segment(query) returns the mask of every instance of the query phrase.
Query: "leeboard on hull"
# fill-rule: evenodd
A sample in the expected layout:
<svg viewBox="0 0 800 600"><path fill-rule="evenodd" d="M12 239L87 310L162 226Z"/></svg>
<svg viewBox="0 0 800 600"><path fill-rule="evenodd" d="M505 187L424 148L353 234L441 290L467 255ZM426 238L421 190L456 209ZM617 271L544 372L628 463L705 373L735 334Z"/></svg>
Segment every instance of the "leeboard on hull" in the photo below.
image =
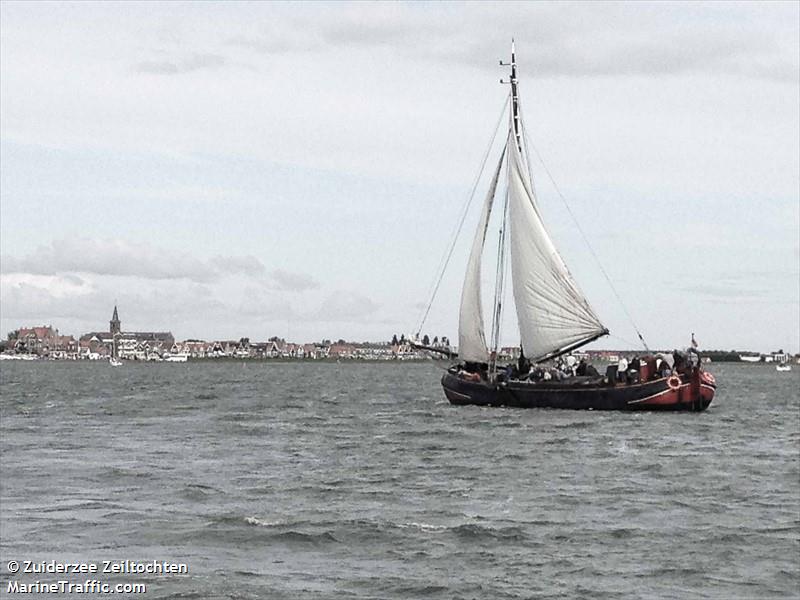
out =
<svg viewBox="0 0 800 600"><path fill-rule="evenodd" d="M714 398L715 386L707 381L702 381L699 372L681 376L679 385L670 386L668 377L643 383L611 385L586 381L561 383L538 382L534 383L515 381L496 383L466 380L448 371L441 379L445 394L451 404L462 405L501 406L524 408L549 408L583 410L660 411L701 411L706 409Z"/></svg>

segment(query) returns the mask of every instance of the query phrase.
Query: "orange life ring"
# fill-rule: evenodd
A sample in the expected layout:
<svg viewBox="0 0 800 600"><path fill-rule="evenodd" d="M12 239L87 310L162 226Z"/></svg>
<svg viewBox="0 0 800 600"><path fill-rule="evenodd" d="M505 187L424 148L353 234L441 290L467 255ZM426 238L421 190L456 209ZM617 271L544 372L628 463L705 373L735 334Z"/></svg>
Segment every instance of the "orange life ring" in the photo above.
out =
<svg viewBox="0 0 800 600"><path fill-rule="evenodd" d="M675 375L673 375L668 378L667 383L668 387L673 390L679 389L681 385L681 381L679 377Z"/></svg>

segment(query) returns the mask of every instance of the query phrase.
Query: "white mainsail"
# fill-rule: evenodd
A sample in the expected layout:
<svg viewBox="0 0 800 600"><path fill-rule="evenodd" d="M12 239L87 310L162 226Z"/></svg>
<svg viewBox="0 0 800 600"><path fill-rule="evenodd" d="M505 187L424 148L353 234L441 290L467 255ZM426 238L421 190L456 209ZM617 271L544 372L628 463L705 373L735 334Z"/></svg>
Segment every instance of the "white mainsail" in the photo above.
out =
<svg viewBox="0 0 800 600"><path fill-rule="evenodd" d="M483 207L468 262L462 293L459 317L459 355L464 361L488 363L488 353L485 336L481 292L481 259L494 198L505 153L504 149L488 191Z"/></svg>
<svg viewBox="0 0 800 600"><path fill-rule="evenodd" d="M540 360L566 349L579 346L607 332L573 279L544 226L533 193L523 159L517 145L512 125L509 132L508 144L509 210L511 269L515 302L523 350L528 358Z"/></svg>

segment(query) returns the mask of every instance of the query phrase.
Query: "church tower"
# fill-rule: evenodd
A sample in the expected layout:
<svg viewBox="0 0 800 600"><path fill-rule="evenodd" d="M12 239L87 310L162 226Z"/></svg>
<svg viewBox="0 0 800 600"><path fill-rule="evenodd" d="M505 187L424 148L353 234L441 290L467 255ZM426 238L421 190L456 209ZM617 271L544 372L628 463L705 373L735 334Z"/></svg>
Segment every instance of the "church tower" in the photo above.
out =
<svg viewBox="0 0 800 600"><path fill-rule="evenodd" d="M110 322L110 332L112 335L121 334L121 323L119 318L116 303L115 305L111 321Z"/></svg>

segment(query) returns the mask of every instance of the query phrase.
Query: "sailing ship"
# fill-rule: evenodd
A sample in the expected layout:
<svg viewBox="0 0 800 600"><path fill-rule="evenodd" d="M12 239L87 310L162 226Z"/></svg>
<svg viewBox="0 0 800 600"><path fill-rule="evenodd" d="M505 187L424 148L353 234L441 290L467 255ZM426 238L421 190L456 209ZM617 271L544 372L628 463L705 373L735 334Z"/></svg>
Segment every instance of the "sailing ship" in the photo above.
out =
<svg viewBox="0 0 800 600"><path fill-rule="evenodd" d="M460 305L458 356L462 362L449 368L441 381L446 396L452 404L609 410L666 410L703 411L712 402L716 388L714 377L703 370L697 354L665 369L654 356L643 356L633 362L634 368L618 374L613 366L603 377L599 374L550 378L533 376L537 365L544 365L609 333L574 280L547 231L534 193L520 107L514 45L512 40L511 63L499 63L511 69L509 82L511 87L508 131L504 148L490 183L467 264ZM509 254L513 294L521 341L521 350L533 366L529 373L514 373L512 366L497 365L506 255ZM502 214L498 252L490 347L486 343L481 288L481 261L493 208ZM506 190L499 208L495 196L502 173L506 173ZM540 368L539 372L549 373L548 368Z"/></svg>

